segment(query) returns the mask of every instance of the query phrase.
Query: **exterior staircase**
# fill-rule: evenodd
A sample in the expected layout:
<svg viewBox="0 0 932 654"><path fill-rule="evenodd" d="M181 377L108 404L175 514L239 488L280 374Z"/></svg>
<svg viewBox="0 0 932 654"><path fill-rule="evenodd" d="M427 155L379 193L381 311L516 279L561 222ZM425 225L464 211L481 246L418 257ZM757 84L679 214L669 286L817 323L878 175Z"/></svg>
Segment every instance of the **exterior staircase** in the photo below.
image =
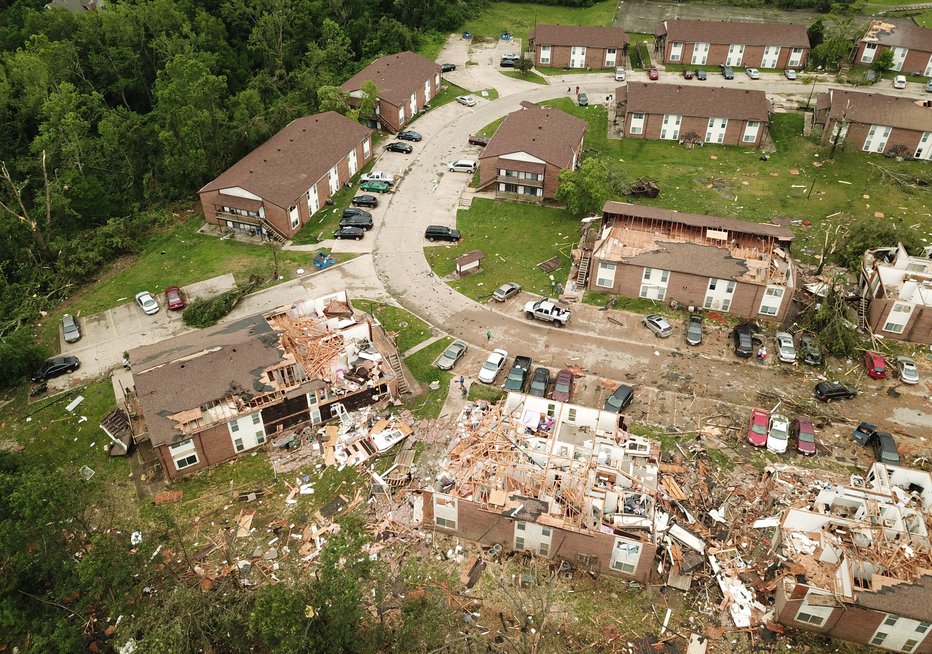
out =
<svg viewBox="0 0 932 654"><path fill-rule="evenodd" d="M866 294L862 294L858 307L858 328L868 332L868 310L870 301Z"/></svg>
<svg viewBox="0 0 932 654"><path fill-rule="evenodd" d="M578 266L576 281L576 286L579 291L585 288L588 275L591 255L591 250L585 249L582 252Z"/></svg>
<svg viewBox="0 0 932 654"><path fill-rule="evenodd" d="M280 233L272 224L265 220L263 220L263 224L265 235L270 240L278 243L283 246L289 239Z"/></svg>
<svg viewBox="0 0 932 654"><path fill-rule="evenodd" d="M411 392L404 374L404 370L399 357L396 353L392 353L387 356L388 362L398 379L398 389L400 393L407 394Z"/></svg>

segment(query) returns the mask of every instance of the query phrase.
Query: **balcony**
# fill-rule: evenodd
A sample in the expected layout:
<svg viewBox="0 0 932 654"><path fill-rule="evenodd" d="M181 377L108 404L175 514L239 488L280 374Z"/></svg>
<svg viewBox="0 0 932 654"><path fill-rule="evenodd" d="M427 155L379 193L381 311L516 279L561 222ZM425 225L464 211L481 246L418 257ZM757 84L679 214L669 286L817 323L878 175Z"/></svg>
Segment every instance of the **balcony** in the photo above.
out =
<svg viewBox="0 0 932 654"><path fill-rule="evenodd" d="M514 176L503 175L499 175L495 178L497 183L513 184L518 185L531 187L542 188L544 185L544 180L526 179Z"/></svg>
<svg viewBox="0 0 932 654"><path fill-rule="evenodd" d="M214 207L215 213L218 219L229 220L244 224L259 226L263 224L264 220L257 215L245 215L226 211L219 207Z"/></svg>

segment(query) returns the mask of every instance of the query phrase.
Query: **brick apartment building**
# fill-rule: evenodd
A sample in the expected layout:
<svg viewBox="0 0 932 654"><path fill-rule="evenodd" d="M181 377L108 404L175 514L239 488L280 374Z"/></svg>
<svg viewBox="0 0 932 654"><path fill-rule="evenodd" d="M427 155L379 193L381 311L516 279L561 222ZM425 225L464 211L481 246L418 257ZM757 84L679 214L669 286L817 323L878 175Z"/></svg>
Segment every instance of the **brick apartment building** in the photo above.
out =
<svg viewBox="0 0 932 654"><path fill-rule="evenodd" d="M541 67L571 68L608 69L624 65L628 44L628 37L622 29L613 27L583 26L541 24L530 29L528 35L529 48L534 54L534 65Z"/></svg>
<svg viewBox="0 0 932 654"><path fill-rule="evenodd" d="M894 247L879 248L868 250L863 257L860 279L860 286L867 305L866 322L872 333L895 339L928 345L932 345L932 246L926 247L920 256L910 256L901 243Z"/></svg>
<svg viewBox="0 0 932 654"><path fill-rule="evenodd" d="M726 65L734 67L754 67L766 69L803 69L808 61L810 46L806 26L786 23L757 23L730 21L664 20L655 30L655 52L659 53L663 63L707 66Z"/></svg>
<svg viewBox="0 0 932 654"><path fill-rule="evenodd" d="M921 27L910 19L898 19L884 18L871 22L865 33L859 41L854 56L854 62L869 66L879 54L887 50L893 51L893 70L932 78L932 29Z"/></svg>

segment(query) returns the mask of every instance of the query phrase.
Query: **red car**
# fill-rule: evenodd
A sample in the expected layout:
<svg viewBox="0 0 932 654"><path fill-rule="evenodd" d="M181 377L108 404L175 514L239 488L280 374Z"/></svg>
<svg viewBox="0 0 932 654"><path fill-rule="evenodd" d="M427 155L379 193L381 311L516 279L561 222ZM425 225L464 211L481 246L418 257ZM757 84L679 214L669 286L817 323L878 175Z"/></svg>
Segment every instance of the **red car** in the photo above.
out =
<svg viewBox="0 0 932 654"><path fill-rule="evenodd" d="M648 71L648 76L650 80L654 80L654 81L659 79L659 71L655 68L650 68Z"/></svg>
<svg viewBox="0 0 932 654"><path fill-rule="evenodd" d="M569 402L571 396L574 379L573 373L568 369L563 369L558 372L555 381L554 388L552 394L552 399L556 401Z"/></svg>
<svg viewBox="0 0 932 654"><path fill-rule="evenodd" d="M684 69L682 73L683 78L688 80L693 78L693 71L689 69Z"/></svg>
<svg viewBox="0 0 932 654"><path fill-rule="evenodd" d="M883 379L887 377L888 373L885 360L883 356L877 352L867 351L864 358L868 376L877 379Z"/></svg>
<svg viewBox="0 0 932 654"><path fill-rule="evenodd" d="M796 441L796 449L799 454L806 456L816 455L816 443L814 427L810 418L806 416L799 416L792 422L791 431Z"/></svg>
<svg viewBox="0 0 932 654"><path fill-rule="evenodd" d="M769 412L755 407L752 412L748 433L748 442L754 446L759 447L765 447L767 442L769 422Z"/></svg>
<svg viewBox="0 0 932 654"><path fill-rule="evenodd" d="M478 145L484 147L489 143L490 137L482 135L470 135L468 139L468 144Z"/></svg>
<svg viewBox="0 0 932 654"><path fill-rule="evenodd" d="M186 306L186 302L183 294L179 287L175 286L166 288L165 295L169 310L183 310Z"/></svg>

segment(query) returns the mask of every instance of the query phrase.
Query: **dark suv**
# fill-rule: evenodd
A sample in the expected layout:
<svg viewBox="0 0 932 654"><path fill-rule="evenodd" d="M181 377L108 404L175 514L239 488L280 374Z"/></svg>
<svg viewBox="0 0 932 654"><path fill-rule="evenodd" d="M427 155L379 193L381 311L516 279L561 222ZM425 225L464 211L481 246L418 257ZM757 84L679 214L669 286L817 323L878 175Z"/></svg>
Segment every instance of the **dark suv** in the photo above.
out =
<svg viewBox="0 0 932 654"><path fill-rule="evenodd" d="M429 241L433 242L439 240L443 240L453 242L457 242L461 237L460 231L444 226L431 225L426 228L425 233L425 238Z"/></svg>
<svg viewBox="0 0 932 654"><path fill-rule="evenodd" d="M373 228L373 217L367 212L359 214L345 215L341 219L339 225L340 228L349 227L355 227L369 230Z"/></svg>
<svg viewBox="0 0 932 654"><path fill-rule="evenodd" d="M823 381L815 385L815 394L818 399L827 402L839 399L850 399L857 396L857 390L851 387L836 381Z"/></svg>
<svg viewBox="0 0 932 654"><path fill-rule="evenodd" d="M754 323L748 322L744 322L734 327L731 333L735 354L740 357L745 358L750 358L753 354L754 344L762 344L762 341L754 335L760 329Z"/></svg>

